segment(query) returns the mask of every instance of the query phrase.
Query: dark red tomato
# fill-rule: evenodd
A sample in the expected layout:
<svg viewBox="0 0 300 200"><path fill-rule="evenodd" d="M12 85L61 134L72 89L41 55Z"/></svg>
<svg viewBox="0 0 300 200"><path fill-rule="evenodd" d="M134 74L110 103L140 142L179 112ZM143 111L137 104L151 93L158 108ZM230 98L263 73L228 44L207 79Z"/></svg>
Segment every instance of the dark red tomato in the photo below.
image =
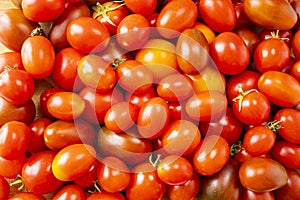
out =
<svg viewBox="0 0 300 200"><path fill-rule="evenodd" d="M0 96L6 100L14 104L15 105L20 105L24 104L30 100L33 97L35 89L35 84L34 80L30 74L25 71L17 69L10 68L3 71L0 75Z"/></svg>
<svg viewBox="0 0 300 200"><path fill-rule="evenodd" d="M246 132L243 139L242 145L248 153L252 155L253 156L259 156L268 152L271 150L275 143L276 137L275 133L266 126L260 125L259 126L255 126L246 131Z"/></svg>
<svg viewBox="0 0 300 200"><path fill-rule="evenodd" d="M170 155L162 159L160 163L158 164L157 169L157 173L159 178L165 183L169 185L179 185L183 184L192 178L194 172L193 167L189 160L183 157L174 155ZM176 176L173 175L176 174Z"/></svg>
<svg viewBox="0 0 300 200"><path fill-rule="evenodd" d="M84 110L85 106L85 102L78 94L71 92L58 92L49 97L49 98L47 102L47 109L50 114L56 118L63 120L72 120L80 116Z"/></svg>
<svg viewBox="0 0 300 200"><path fill-rule="evenodd" d="M148 16L154 12L156 8L157 4L157 0L142 1L128 0L124 0L124 2L126 6L130 11L134 13L139 14L146 16Z"/></svg>
<svg viewBox="0 0 300 200"><path fill-rule="evenodd" d="M215 174L210 176L204 176L200 177L201 181L200 185L199 198L200 199L216 200L229 199L236 200L240 200L242 195L242 188L239 181L238 176L238 170L239 166L238 164L234 159L230 158L222 170Z"/></svg>
<svg viewBox="0 0 300 200"><path fill-rule="evenodd" d="M117 31L117 27L122 20L122 19L126 17L129 13L126 6L117 2L109 1L111 2L105 2L104 4L98 3L96 5L92 7L94 11L93 14L93 18L97 19L99 21L106 26L109 31L111 35L115 35Z"/></svg>
<svg viewBox="0 0 300 200"><path fill-rule="evenodd" d="M277 38L285 42L290 49L291 47L291 46L293 38L293 32L290 30L276 30L264 29L259 33L259 37L261 41L262 41L273 38Z"/></svg>
<svg viewBox="0 0 300 200"><path fill-rule="evenodd" d="M236 33L230 32L223 32L218 35L215 38L210 44L210 54L212 58L220 72L229 75L234 75L240 73L246 69L249 63L250 59L250 53L247 46L241 38Z"/></svg>
<svg viewBox="0 0 300 200"><path fill-rule="evenodd" d="M142 162L146 160L149 156L152 151L152 142L139 136L137 131L134 127L126 131L126 133L116 133L110 130L103 126L99 131L97 141L98 146L97 147L99 154L106 156L113 156L118 158L122 160L127 166L131 166Z"/></svg>
<svg viewBox="0 0 300 200"><path fill-rule="evenodd" d="M23 0L22 3L22 9L25 16L27 18L33 21L38 22L47 22L52 21L57 18L64 12L65 6L65 1L63 0L51 1L53 0L46 0L42 2L37 0Z"/></svg>
<svg viewBox="0 0 300 200"><path fill-rule="evenodd" d="M130 93L126 93L126 95L125 100L130 103L137 106L139 109L148 101L152 98L157 96L157 94L156 90L152 87L151 86L148 90L142 93L135 93L137 92Z"/></svg>
<svg viewBox="0 0 300 200"><path fill-rule="evenodd" d="M193 173L193 177L183 184L179 185L168 185L167 188L167 194L170 200L192 199L194 199L198 193L200 186L200 177L197 173Z"/></svg>
<svg viewBox="0 0 300 200"><path fill-rule="evenodd" d="M300 102L300 84L295 78L288 74L282 72L274 71L269 71L262 74L258 82L258 89L267 97L270 102L276 105L283 107L293 107L299 104ZM293 86L294 87L289 87L289 86Z"/></svg>
<svg viewBox="0 0 300 200"><path fill-rule="evenodd" d="M49 34L49 39L52 43L56 51L59 51L70 46L66 36L66 32L68 24L74 19L85 16L85 17L89 17L91 14L91 12L88 6L82 2L74 2L74 3L69 1L69 2L65 4L65 8L63 12L58 18L54 20L51 28Z"/></svg>
<svg viewBox="0 0 300 200"><path fill-rule="evenodd" d="M52 44L46 37L42 36L34 36L27 38L24 42L21 51L21 56L24 67L25 70L35 78L39 79L44 78L51 74L52 71L54 67L55 57L55 53L54 48Z"/></svg>
<svg viewBox="0 0 300 200"><path fill-rule="evenodd" d="M295 62L292 66L290 70L290 75L292 75L300 84L300 62L296 61L298 62Z"/></svg>
<svg viewBox="0 0 300 200"><path fill-rule="evenodd" d="M51 74L51 78L55 85L64 90L69 91L78 91L84 87L84 85L81 81L78 76L77 69L79 63L84 54L79 51L74 49L75 48L65 48L58 52L55 57L55 61L53 70Z"/></svg>
<svg viewBox="0 0 300 200"><path fill-rule="evenodd" d="M286 43L283 41L277 38L270 38L259 43L254 52L254 56L253 56L255 68L260 72L263 73L267 71L278 71L282 70L289 61L290 57L290 50Z"/></svg>
<svg viewBox="0 0 300 200"><path fill-rule="evenodd" d="M196 149L199 144L201 139L201 135L199 130L198 128L193 122L185 120L176 120L169 125L165 132L161 135L162 145L163 149L170 154L174 155L173 154L181 156L182 155L186 155L192 153Z"/></svg>
<svg viewBox="0 0 300 200"><path fill-rule="evenodd" d="M276 198L280 199L291 200L298 200L300 199L299 196L300 178L299 172L293 170L287 169L288 179L287 184L280 188L274 191Z"/></svg>
<svg viewBox="0 0 300 200"><path fill-rule="evenodd" d="M60 180L65 181L71 181L76 179L87 173L92 165L93 165L96 159L96 153L95 149L91 146L86 144L74 144L64 148L57 153L52 163L52 170L55 177ZM77 164L80 163L80 165Z"/></svg>
<svg viewBox="0 0 300 200"><path fill-rule="evenodd" d="M255 192L247 189L243 189L243 194L242 199L245 200L275 200L275 197L273 192L272 191L266 192Z"/></svg>
<svg viewBox="0 0 300 200"><path fill-rule="evenodd" d="M22 122L15 121L11 121L6 123L0 128L0 156L6 159L15 159L18 157L23 155L27 148L31 137L31 132L28 126Z"/></svg>
<svg viewBox="0 0 300 200"><path fill-rule="evenodd" d="M44 196L32 193L33 192L19 192L11 196L8 200L46 200L46 198Z"/></svg>
<svg viewBox="0 0 300 200"><path fill-rule="evenodd" d="M110 34L108 30L105 26L95 19L90 17L79 17L74 19L68 24L66 33L67 39L70 45L74 48L84 53L100 52L104 50L107 46L109 42L109 40Z"/></svg>
<svg viewBox="0 0 300 200"><path fill-rule="evenodd" d="M115 86L116 82L116 77L115 72L111 64L107 62L100 56L94 55L95 54L91 54L83 57L80 61L77 69L79 78L85 85L97 90L97 91L102 92L108 91L110 90Z"/></svg>
<svg viewBox="0 0 300 200"><path fill-rule="evenodd" d="M8 198L10 194L10 187L6 179L2 176L0 176L0 198L1 200L5 200L8 199Z"/></svg>
<svg viewBox="0 0 300 200"><path fill-rule="evenodd" d="M80 91L79 95L85 100L86 104L85 109L81 116L86 120L93 123L94 124L104 124L104 120L106 112L108 111L111 106L118 102L124 101L123 100L123 95L120 90L116 89L105 92L97 92L91 88L90 87L86 87Z"/></svg>
<svg viewBox="0 0 300 200"><path fill-rule="evenodd" d="M130 182L130 173L129 169L125 163L121 160L119 158L113 157L106 157L102 159L101 159L98 166L97 171L97 178L102 189L108 192L113 193L121 192L122 190L126 189Z"/></svg>
<svg viewBox="0 0 300 200"><path fill-rule="evenodd" d="M125 102L119 102L111 106L111 107L106 113L104 119L104 123L107 128L117 133L124 132L132 126L134 125L137 119L139 111L138 107L130 103L123 101Z"/></svg>
<svg viewBox="0 0 300 200"><path fill-rule="evenodd" d="M74 180L73 181L74 183L82 188L86 189L87 188L93 188L91 187L95 186L95 182L97 179L97 171L98 159L90 168L88 172L85 174Z"/></svg>
<svg viewBox="0 0 300 200"><path fill-rule="evenodd" d="M154 97L144 104L141 108L139 112L137 122L137 126L139 133L143 138L152 139L159 137L166 129L170 120L170 113L166 101L159 97Z"/></svg>
<svg viewBox="0 0 300 200"><path fill-rule="evenodd" d="M158 16L156 24L157 29L161 36L165 38L174 38L178 36L183 31L188 28L192 27L196 21L198 13L198 10L196 5L193 1L189 0L177 0L175 1L169 1L161 10Z"/></svg>
<svg viewBox="0 0 300 200"><path fill-rule="evenodd" d="M46 89L41 93L40 97L40 101L39 101L40 103L41 113L45 115L47 117L51 119L52 119L56 118L51 114L49 112L47 106L47 102L50 97L56 93L65 91L63 90L58 88L50 87Z"/></svg>
<svg viewBox="0 0 300 200"><path fill-rule="evenodd" d="M296 59L299 60L300 58L300 45L299 47L300 43L300 30L299 30L295 32L293 36L292 43L292 50Z"/></svg>
<svg viewBox="0 0 300 200"><path fill-rule="evenodd" d="M85 144L94 145L96 137L96 131L95 131L93 126L87 122L81 119L75 119L77 120L73 121L58 120L50 124L45 128L44 133L44 141L47 147L52 150L54 151L58 151L70 145L75 144L79 144L83 143Z"/></svg>
<svg viewBox="0 0 300 200"><path fill-rule="evenodd" d="M11 8L4 11L1 11L0 16L0 25L1 29L0 34L0 39L1 43L9 49L13 51L20 52L23 43L30 35L32 31L33 30L37 27L37 23L32 22L27 19L24 15L22 10L20 9Z"/></svg>
<svg viewBox="0 0 300 200"><path fill-rule="evenodd" d="M252 28L254 25L251 21L246 15L244 11L244 3L239 1L235 2L232 1L236 16L236 22L235 29L248 28Z"/></svg>
<svg viewBox="0 0 300 200"><path fill-rule="evenodd" d="M80 187L74 184L70 184L63 187L55 193L55 194L52 199L55 200L73 199L76 200L74 199L82 200L86 199L84 190Z"/></svg>
<svg viewBox="0 0 300 200"><path fill-rule="evenodd" d="M277 131L278 134L287 141L291 142L292 143L300 144L300 140L299 135L300 127L299 122L300 124L300 111L293 109L285 108L287 109L282 109L277 112L274 117L274 120L279 121L280 123L281 128Z"/></svg>
<svg viewBox="0 0 300 200"><path fill-rule="evenodd" d="M237 97L232 100L232 105L233 111L238 120L246 124L259 125L266 121L269 117L271 108L270 107L270 103L266 96L262 93L254 89L249 90L245 92L240 87L240 93Z"/></svg>
<svg viewBox="0 0 300 200"><path fill-rule="evenodd" d="M21 58L21 54L18 52L5 52L0 54L0 73L2 73L8 65L10 68L24 70L24 66L23 66Z"/></svg>
<svg viewBox="0 0 300 200"><path fill-rule="evenodd" d="M218 91L204 91L199 93L195 94L188 99L186 104L185 107L186 112L190 118L191 117L194 120L205 121L209 121L218 119L224 115L226 111L227 105L227 101L226 96L222 93Z"/></svg>
<svg viewBox="0 0 300 200"><path fill-rule="evenodd" d="M260 42L260 40L258 36L254 31L244 28L239 28L241 29L236 29L234 32L241 37L241 38L245 43L248 48L250 55L250 56L252 59L253 55L255 49Z"/></svg>
<svg viewBox="0 0 300 200"><path fill-rule="evenodd" d="M211 135L219 135L221 136L231 145L237 141L240 137L242 133L243 128L243 124L236 118L231 107L227 107L226 114L219 119L215 121L205 122L200 122L199 126L202 136Z"/></svg>
<svg viewBox="0 0 300 200"><path fill-rule="evenodd" d="M14 159L7 159L0 157L0 176L2 176L9 179L14 179L21 173L22 169L23 166L26 161L27 158L25 153L24 153L18 157Z"/></svg>
<svg viewBox="0 0 300 200"><path fill-rule="evenodd" d="M201 0L198 5L201 17L207 25L215 31L217 32L221 32L230 31L234 29L236 25L237 21L237 18L235 10L233 4L231 0L216 1L206 0Z"/></svg>
<svg viewBox="0 0 300 200"><path fill-rule="evenodd" d="M123 48L130 51L140 49L147 42L150 35L150 30L149 26L150 26L148 21L143 15L137 14L130 14L123 18L122 20L117 27L117 33L116 38L119 45Z"/></svg>
<svg viewBox="0 0 300 200"><path fill-rule="evenodd" d="M239 170L239 178L242 185L247 189L257 192L264 192L273 191L284 186L288 180L288 176L286 171L284 167L278 162L274 160L269 158L254 157L249 159L242 163Z"/></svg>
<svg viewBox="0 0 300 200"><path fill-rule="evenodd" d="M151 199L162 199L166 192L166 184L161 181L158 176L157 173L156 169L152 164L148 163L141 163L133 168L131 175L131 178L129 186L125 189L127 199L130 200L134 200L139 199L142 197L144 197L150 200Z"/></svg>
<svg viewBox="0 0 300 200"><path fill-rule="evenodd" d="M187 102L168 102L169 109L170 115L170 121L169 123L173 122L177 120L188 120L193 122L197 124L199 124L196 121L191 119L187 114L185 110L185 103Z"/></svg>
<svg viewBox="0 0 300 200"><path fill-rule="evenodd" d="M34 120L30 125L29 123L29 127L31 131L31 137L27 150L30 153L37 153L41 151L47 150L47 146L45 145L44 136L44 131L47 127L47 126L51 124L52 122L51 120L45 117L44 117Z"/></svg>
<svg viewBox="0 0 300 200"><path fill-rule="evenodd" d="M196 171L197 172L202 175L211 175L215 174L223 168L226 164L230 156L230 148L228 143L223 137L215 135L209 135L204 138L200 143L198 147L195 151L193 159L193 165Z"/></svg>
<svg viewBox="0 0 300 200"><path fill-rule="evenodd" d="M35 154L29 158L27 160L23 166L22 171L22 180L27 189L32 192L36 194L45 194L56 191L56 190L62 186L63 182L59 180L53 175L51 166L56 153L52 151L43 151L36 154Z"/></svg>
<svg viewBox="0 0 300 200"><path fill-rule="evenodd" d="M100 191L102 192L96 192L92 194L89 196L88 196L87 200L125 200L124 196L120 193L111 193L104 191Z"/></svg>

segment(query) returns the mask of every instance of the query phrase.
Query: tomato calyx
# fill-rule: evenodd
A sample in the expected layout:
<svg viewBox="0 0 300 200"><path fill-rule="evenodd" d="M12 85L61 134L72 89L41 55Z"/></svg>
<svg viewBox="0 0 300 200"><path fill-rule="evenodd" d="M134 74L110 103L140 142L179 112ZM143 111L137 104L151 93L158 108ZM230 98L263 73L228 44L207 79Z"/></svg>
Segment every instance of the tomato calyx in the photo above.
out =
<svg viewBox="0 0 300 200"><path fill-rule="evenodd" d="M12 188L12 186L21 185L16 189L19 191L24 190L22 189L26 186L25 185L20 174L18 176L17 174L16 180L15 180L9 184Z"/></svg>
<svg viewBox="0 0 300 200"><path fill-rule="evenodd" d="M33 29L30 35L31 36L45 36L45 33L42 27L40 26L38 26L34 29Z"/></svg>
<svg viewBox="0 0 300 200"><path fill-rule="evenodd" d="M278 121L276 120L274 121L272 121L267 124L267 127L275 133L277 133L277 132L282 126L279 124L283 121L279 120Z"/></svg>
<svg viewBox="0 0 300 200"><path fill-rule="evenodd" d="M128 59L124 58L115 58L112 63L112 65L114 69L115 70L116 70L118 66L122 63Z"/></svg>
<svg viewBox="0 0 300 200"><path fill-rule="evenodd" d="M112 21L111 20L107 15L108 12L115 10L125 5L126 4L122 1L117 1L119 2L113 1L109 2L105 6L103 5L99 2L97 2L96 6L93 6L92 9L97 13L94 17L95 19L100 16L101 16L110 24L116 27L117 25ZM115 7L111 8L111 7L114 3L118 3L120 2L121 4Z"/></svg>
<svg viewBox="0 0 300 200"><path fill-rule="evenodd" d="M274 38L279 39L283 41L289 41L289 38L287 38L279 37L279 30L276 30L276 33L275 31L271 31L270 33L272 37L270 38Z"/></svg>
<svg viewBox="0 0 300 200"><path fill-rule="evenodd" d="M251 89L245 92L242 89L241 85L238 85L238 87L239 95L231 100L234 102L238 102L238 111L241 112L242 108L242 103L245 96L253 92L259 93L257 92L259 91L255 89Z"/></svg>
<svg viewBox="0 0 300 200"><path fill-rule="evenodd" d="M153 167L157 167L161 161L161 156L159 153L156 157L154 161L154 159L153 156L154 158L153 154L150 154L149 158L148 159L150 163Z"/></svg>
<svg viewBox="0 0 300 200"><path fill-rule="evenodd" d="M98 180L97 180L93 181L93 183L94 189L92 190L87 190L89 191L87 192L92 194L96 192L101 192L101 190L100 185Z"/></svg>
<svg viewBox="0 0 300 200"><path fill-rule="evenodd" d="M242 151L244 148L242 146L242 142L241 141L237 141L231 145L230 150L230 155L233 156L238 153Z"/></svg>

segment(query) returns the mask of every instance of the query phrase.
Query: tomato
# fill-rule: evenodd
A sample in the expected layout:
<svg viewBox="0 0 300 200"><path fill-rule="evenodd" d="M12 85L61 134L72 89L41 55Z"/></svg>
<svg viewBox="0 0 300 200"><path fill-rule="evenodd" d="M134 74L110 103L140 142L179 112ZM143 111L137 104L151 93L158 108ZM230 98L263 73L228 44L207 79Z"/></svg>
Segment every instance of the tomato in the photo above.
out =
<svg viewBox="0 0 300 200"><path fill-rule="evenodd" d="M63 187L55 193L55 194L52 199L55 200L72 199L77 199L81 200L85 199L85 194L84 190L80 187L74 184L70 184Z"/></svg>
<svg viewBox="0 0 300 200"><path fill-rule="evenodd" d="M30 199L34 200L32 199L37 200L46 200L46 198L44 196L36 194L29 192L19 192L15 194L10 197L9 200L32 200Z"/></svg>
<svg viewBox="0 0 300 200"><path fill-rule="evenodd" d="M198 5L200 14L205 23L216 32L222 32L229 31L233 30L236 25L237 18L233 4L231 0L217 1L205 0L201 0Z"/></svg>
<svg viewBox="0 0 300 200"><path fill-rule="evenodd" d="M224 94L218 91L205 91L195 94L188 99L186 104L185 107L186 112L190 118L191 117L194 120L205 121L209 121L218 119L224 115L226 110L227 104L227 100Z"/></svg>
<svg viewBox="0 0 300 200"><path fill-rule="evenodd" d="M250 55L251 59L253 56L253 54L257 46L260 42L260 40L258 36L254 31L244 28L239 28L241 29L236 29L234 32L241 37L241 38L245 43L248 48Z"/></svg>
<svg viewBox="0 0 300 200"><path fill-rule="evenodd" d="M97 178L102 189L103 189L108 192L113 193L121 192L122 190L126 189L130 182L130 172L126 164L121 160L115 157L106 157L102 159L101 159L97 169Z"/></svg>
<svg viewBox="0 0 300 200"><path fill-rule="evenodd" d="M293 64L290 71L290 75L291 75L296 79L297 79L298 82L300 82L300 62L297 61L297 62Z"/></svg>
<svg viewBox="0 0 300 200"><path fill-rule="evenodd" d="M36 22L48 22L53 20L57 18L64 12L65 6L65 1L63 0L58 0L54 2L50 0L44 0L43 2L36 0L24 0L21 5L22 7L23 12L26 18Z"/></svg>
<svg viewBox="0 0 300 200"><path fill-rule="evenodd" d="M204 23L203 23L196 21L193 26L192 28L196 29L202 32L206 39L208 43L209 45L215 37L216 35L214 31L208 26Z"/></svg>
<svg viewBox="0 0 300 200"><path fill-rule="evenodd" d="M132 12L138 14L145 15L143 16L148 16L154 12L156 8L157 4L157 0L150 0L146 2L131 0L124 0L124 2L127 8Z"/></svg>
<svg viewBox="0 0 300 200"><path fill-rule="evenodd" d="M281 123L279 124L282 127L276 131L278 132L277 133L287 141L297 144L300 144L299 133L300 125L299 127L300 117L300 111L293 109L287 108L279 110L275 115L273 119Z"/></svg>
<svg viewBox="0 0 300 200"><path fill-rule="evenodd" d="M96 192L92 194L89 196L88 196L87 200L125 200L124 196L120 193L111 193L104 191L100 191L102 192Z"/></svg>
<svg viewBox="0 0 300 200"><path fill-rule="evenodd" d="M14 159L7 159L0 157L0 176L2 176L9 179L13 179L15 178L21 173L22 169L23 166L26 161L27 158L24 152L23 154L18 157Z"/></svg>
<svg viewBox="0 0 300 200"><path fill-rule="evenodd" d="M287 200L292 200L299 199L299 193L298 189L300 185L300 177L299 173L293 170L287 169L288 179L287 184L284 186L274 191L276 198L281 199L283 198Z"/></svg>
<svg viewBox="0 0 300 200"><path fill-rule="evenodd" d="M54 20L51 28L49 32L49 39L52 43L56 51L59 51L70 46L70 45L67 39L66 32L68 24L74 19L85 16L85 17L89 17L91 14L91 12L88 6L82 2L74 2L74 3L69 1L69 2L65 4L65 8L63 12L59 17Z"/></svg>
<svg viewBox="0 0 300 200"><path fill-rule="evenodd" d="M285 169L281 164L276 161L272 159L268 158L253 157L249 159L242 163L239 170L239 178L242 185L247 189L257 192L264 192L273 191L284 186L288 182L288 177L287 173Z"/></svg>
<svg viewBox="0 0 300 200"><path fill-rule="evenodd" d="M207 66L209 59L208 55L209 56L208 52L209 50L209 46L207 41L204 35L201 31L194 28L195 29L185 29L180 35L177 41L176 46L176 50L177 60L179 67L184 73L189 74L198 74Z"/></svg>
<svg viewBox="0 0 300 200"><path fill-rule="evenodd" d="M140 199L142 197L146 200L159 199L163 199L162 198L166 192L166 184L160 180L157 174L156 168L149 163L141 163L133 168L132 170L131 177L129 185L125 190L127 199L130 200Z"/></svg>
<svg viewBox="0 0 300 200"><path fill-rule="evenodd" d="M295 106L300 103L300 84L295 78L288 74L282 72L274 71L269 71L262 74L258 82L258 89L267 97L270 102L276 105L283 107L291 107ZM294 86L292 87L285 87L283 86Z"/></svg>
<svg viewBox="0 0 300 200"><path fill-rule="evenodd" d="M4 177L0 176L0 199L8 199L8 198L10 194L10 187L8 183Z"/></svg>
<svg viewBox="0 0 300 200"><path fill-rule="evenodd" d="M55 58L55 54L53 45L52 44L46 37L42 36L34 36L27 38L24 42L21 51L21 56L24 67L25 70L35 78L39 79L44 78L51 74L52 71L54 67Z"/></svg>
<svg viewBox="0 0 300 200"><path fill-rule="evenodd" d="M53 70L51 74L51 78L54 84L60 88L67 91L78 91L84 87L84 85L78 77L77 67L81 59L84 55L84 54L78 51L73 48L66 48L56 53L54 66Z"/></svg>
<svg viewBox="0 0 300 200"><path fill-rule="evenodd" d="M235 11L236 17L236 22L235 29L253 28L254 25L253 24L246 15L244 11L244 3L242 2L236 1L238 2L233 2L233 6Z"/></svg>
<svg viewBox="0 0 300 200"><path fill-rule="evenodd" d="M289 48L291 48L291 46L293 38L293 32L290 30L276 30L264 29L259 33L259 37L261 41L268 40L266 39L275 38L273 37L280 39L286 43Z"/></svg>
<svg viewBox="0 0 300 200"><path fill-rule="evenodd" d="M117 27L116 38L119 45L123 48L129 51L140 49L147 42L150 35L150 31L149 24L148 20L142 15L138 14L130 14L123 18Z"/></svg>
<svg viewBox="0 0 300 200"><path fill-rule="evenodd" d="M60 150L56 155L52 163L52 170L55 177L60 180L65 181L71 181L76 179L88 172L90 168L94 163L96 159L96 153L95 149L91 146L86 144L74 144L66 147ZM80 163L80 165L77 164Z"/></svg>
<svg viewBox="0 0 300 200"><path fill-rule="evenodd" d="M193 123L189 121L185 120L176 120L169 125L165 132L161 135L162 145L163 149L170 154L175 154L176 155L183 156L191 153L196 149L199 144L201 139L201 135L199 130L197 126Z"/></svg>
<svg viewBox="0 0 300 200"><path fill-rule="evenodd" d="M293 36L292 43L292 50L297 61L298 60L300 59L300 50L299 46L300 42L300 30L299 30L295 32Z"/></svg>
<svg viewBox="0 0 300 200"><path fill-rule="evenodd" d="M200 199L216 200L217 199L228 199L237 200L241 199L242 195L242 188L239 181L238 174L238 170L239 166L238 164L234 159L230 158L222 170L215 174L210 176L202 176L201 179L199 195Z"/></svg>
<svg viewBox="0 0 300 200"><path fill-rule="evenodd" d="M1 11L0 16L0 26L1 24L0 39L1 43L9 49L13 51L20 52L23 43L30 35L33 30L37 27L37 23L32 22L27 19L24 15L22 10L20 9L11 8L4 11Z"/></svg>
<svg viewBox="0 0 300 200"><path fill-rule="evenodd" d="M59 119L64 120L72 120L80 116L84 110L85 106L85 102L84 101L80 96L75 93L71 92L57 92L50 97L47 102L47 109L51 115Z"/></svg>
<svg viewBox="0 0 300 200"><path fill-rule="evenodd" d="M230 32L223 32L216 36L216 37L210 44L209 48L210 50L210 54L212 58L220 72L221 72L228 75L234 75L240 73L246 69L249 63L250 59L250 54L248 49L246 45L241 38L236 33Z"/></svg>
<svg viewBox="0 0 300 200"><path fill-rule="evenodd" d="M23 66L21 58L21 54L18 52L5 52L0 54L0 73L2 73L8 65L10 68L24 70L24 66Z"/></svg>
<svg viewBox="0 0 300 200"><path fill-rule="evenodd" d="M157 96L157 91L152 87L151 86L148 90L142 93L136 92L130 93L126 93L125 98L126 101L132 104L137 106L139 109L148 101L152 98Z"/></svg>
<svg viewBox="0 0 300 200"><path fill-rule="evenodd" d="M30 74L22 70L15 69L11 68L12 69L7 69L3 72L0 75L0 96L6 100L16 105L20 105L24 104L30 100L33 96L35 89L35 84L34 80Z"/></svg>
<svg viewBox="0 0 300 200"><path fill-rule="evenodd" d="M18 157L23 155L27 148L31 137L31 133L29 127L25 124L21 122L15 121L10 121L1 126L0 131L0 156L6 159L14 159Z"/></svg>
<svg viewBox="0 0 300 200"><path fill-rule="evenodd" d="M196 171L197 172L202 175L211 175L215 174L223 168L226 164L229 158L230 154L230 148L228 143L223 137L214 135L209 135L204 138L200 143L200 144L197 148L194 153L193 160L193 165Z"/></svg>
<svg viewBox="0 0 300 200"><path fill-rule="evenodd" d="M264 28L272 29L277 30L277 29L282 30L286 30L290 29L296 24L297 20L297 15L295 11L289 2L290 1L282 0L275 1L265 0L259 1L259 2L255 0L245 0L244 3L244 11L247 16L252 22L261 27Z"/></svg>
<svg viewBox="0 0 300 200"><path fill-rule="evenodd" d="M90 17L79 17L74 19L68 24L66 32L66 36L69 43L73 48L78 50L84 53L99 52L103 51L107 46L109 42L109 40L110 34L108 30L105 26L95 19Z"/></svg>
<svg viewBox="0 0 300 200"><path fill-rule="evenodd" d="M102 58L99 56L91 54L92 55L87 55L82 58L81 59L78 65L77 72L78 70L78 75L80 79L85 85L95 89L98 91L103 92L110 90L115 86L116 82L116 75L112 65L107 62Z"/></svg>
<svg viewBox="0 0 300 200"><path fill-rule="evenodd" d="M166 129L168 125L170 118L170 114L167 103L162 98L158 97L154 97L144 104L141 108L138 114L137 123L138 132L143 138L152 139L159 137Z"/></svg>
<svg viewBox="0 0 300 200"><path fill-rule="evenodd" d="M72 121L58 120L50 124L45 128L44 133L44 141L46 146L50 149L54 151L58 151L70 145L75 144L79 144L83 143L85 144L94 145L96 137L96 131L95 131L93 126L87 122L83 120L79 119L74 120L76 121Z"/></svg>
<svg viewBox="0 0 300 200"><path fill-rule="evenodd" d="M274 193L270 191L268 192L255 192L250 190L244 189L243 192L243 198L241 199L246 200L274 200L275 198Z"/></svg>
<svg viewBox="0 0 300 200"><path fill-rule="evenodd" d="M178 36L183 31L188 28L191 28L194 24L197 18L198 12L197 6L196 5L193 1L189 0L177 0L175 1L171 1L169 2L163 7L158 16L156 26L158 31L162 37L167 38L174 38Z"/></svg>
<svg viewBox="0 0 300 200"><path fill-rule="evenodd" d="M98 159L90 168L88 172L85 174L74 180L73 181L74 183L82 188L93 188L91 187L95 186L95 182L97 179L97 171Z"/></svg>
<svg viewBox="0 0 300 200"><path fill-rule="evenodd" d="M49 112L47 106L47 102L51 96L55 94L56 93L65 91L63 90L58 88L52 87L50 87L46 89L40 94L40 99L39 99L41 111L42 115L43 114L47 117L51 119L55 119L55 117L51 114Z"/></svg>

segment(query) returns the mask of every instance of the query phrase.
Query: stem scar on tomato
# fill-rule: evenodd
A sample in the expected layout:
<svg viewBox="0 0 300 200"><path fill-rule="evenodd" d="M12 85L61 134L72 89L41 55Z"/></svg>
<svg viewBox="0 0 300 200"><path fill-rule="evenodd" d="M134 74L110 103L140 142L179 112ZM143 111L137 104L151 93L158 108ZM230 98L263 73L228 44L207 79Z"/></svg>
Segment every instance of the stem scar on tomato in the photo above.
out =
<svg viewBox="0 0 300 200"><path fill-rule="evenodd" d="M285 38L281 37L283 38L279 37L279 30L276 30L276 33L275 31L271 31L270 33L272 37L272 38L276 38L281 40L284 41L289 41L289 38Z"/></svg>
<svg viewBox="0 0 300 200"><path fill-rule="evenodd" d="M254 89L251 89L245 92L242 89L241 85L239 83L238 87L239 95L231 100L234 102L237 102L238 100L238 111L241 112L242 106L242 102L245 96L252 92L257 92L258 94L258 90Z"/></svg>
<svg viewBox="0 0 300 200"><path fill-rule="evenodd" d="M97 2L96 6L93 6L92 9L96 12L98 13L94 16L95 19L100 16L101 16L110 24L114 26L118 26L107 16L107 12L115 10L125 5L126 4L122 1L112 1L108 3L109 4L104 6L99 2ZM114 3L118 3L120 2L121 4L115 7L111 8L111 7Z"/></svg>
<svg viewBox="0 0 300 200"><path fill-rule="evenodd" d="M277 133L277 132L282 126L279 124L283 121L279 120L278 121L276 120L274 121L272 121L267 124L267 127L275 133Z"/></svg>
<svg viewBox="0 0 300 200"><path fill-rule="evenodd" d="M230 146L230 155L233 156L243 150L243 148L241 144L241 141L236 141L235 143Z"/></svg>
<svg viewBox="0 0 300 200"><path fill-rule="evenodd" d="M18 176L17 174L16 180L15 180L9 184L11 187L17 185L21 185L16 189L19 191L21 191L25 186L25 185L20 174Z"/></svg>

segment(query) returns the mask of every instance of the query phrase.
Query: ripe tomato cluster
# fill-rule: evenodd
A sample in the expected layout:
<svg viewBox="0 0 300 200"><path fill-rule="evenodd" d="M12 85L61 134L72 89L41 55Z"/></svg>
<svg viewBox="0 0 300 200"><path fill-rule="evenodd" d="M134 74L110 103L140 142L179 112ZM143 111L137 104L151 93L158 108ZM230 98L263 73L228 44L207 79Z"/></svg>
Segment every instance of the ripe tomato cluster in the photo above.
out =
<svg viewBox="0 0 300 200"><path fill-rule="evenodd" d="M253 199L280 199L293 200L300 199L300 26L300 0L221 0L126 0L120 1L92 0L11 0L17 6L0 12L0 42L11 51L0 53L0 200L29 199L126 199L130 200L147 199L151 200L214 199L248 200ZM16 186L19 191L11 193Z"/></svg>

